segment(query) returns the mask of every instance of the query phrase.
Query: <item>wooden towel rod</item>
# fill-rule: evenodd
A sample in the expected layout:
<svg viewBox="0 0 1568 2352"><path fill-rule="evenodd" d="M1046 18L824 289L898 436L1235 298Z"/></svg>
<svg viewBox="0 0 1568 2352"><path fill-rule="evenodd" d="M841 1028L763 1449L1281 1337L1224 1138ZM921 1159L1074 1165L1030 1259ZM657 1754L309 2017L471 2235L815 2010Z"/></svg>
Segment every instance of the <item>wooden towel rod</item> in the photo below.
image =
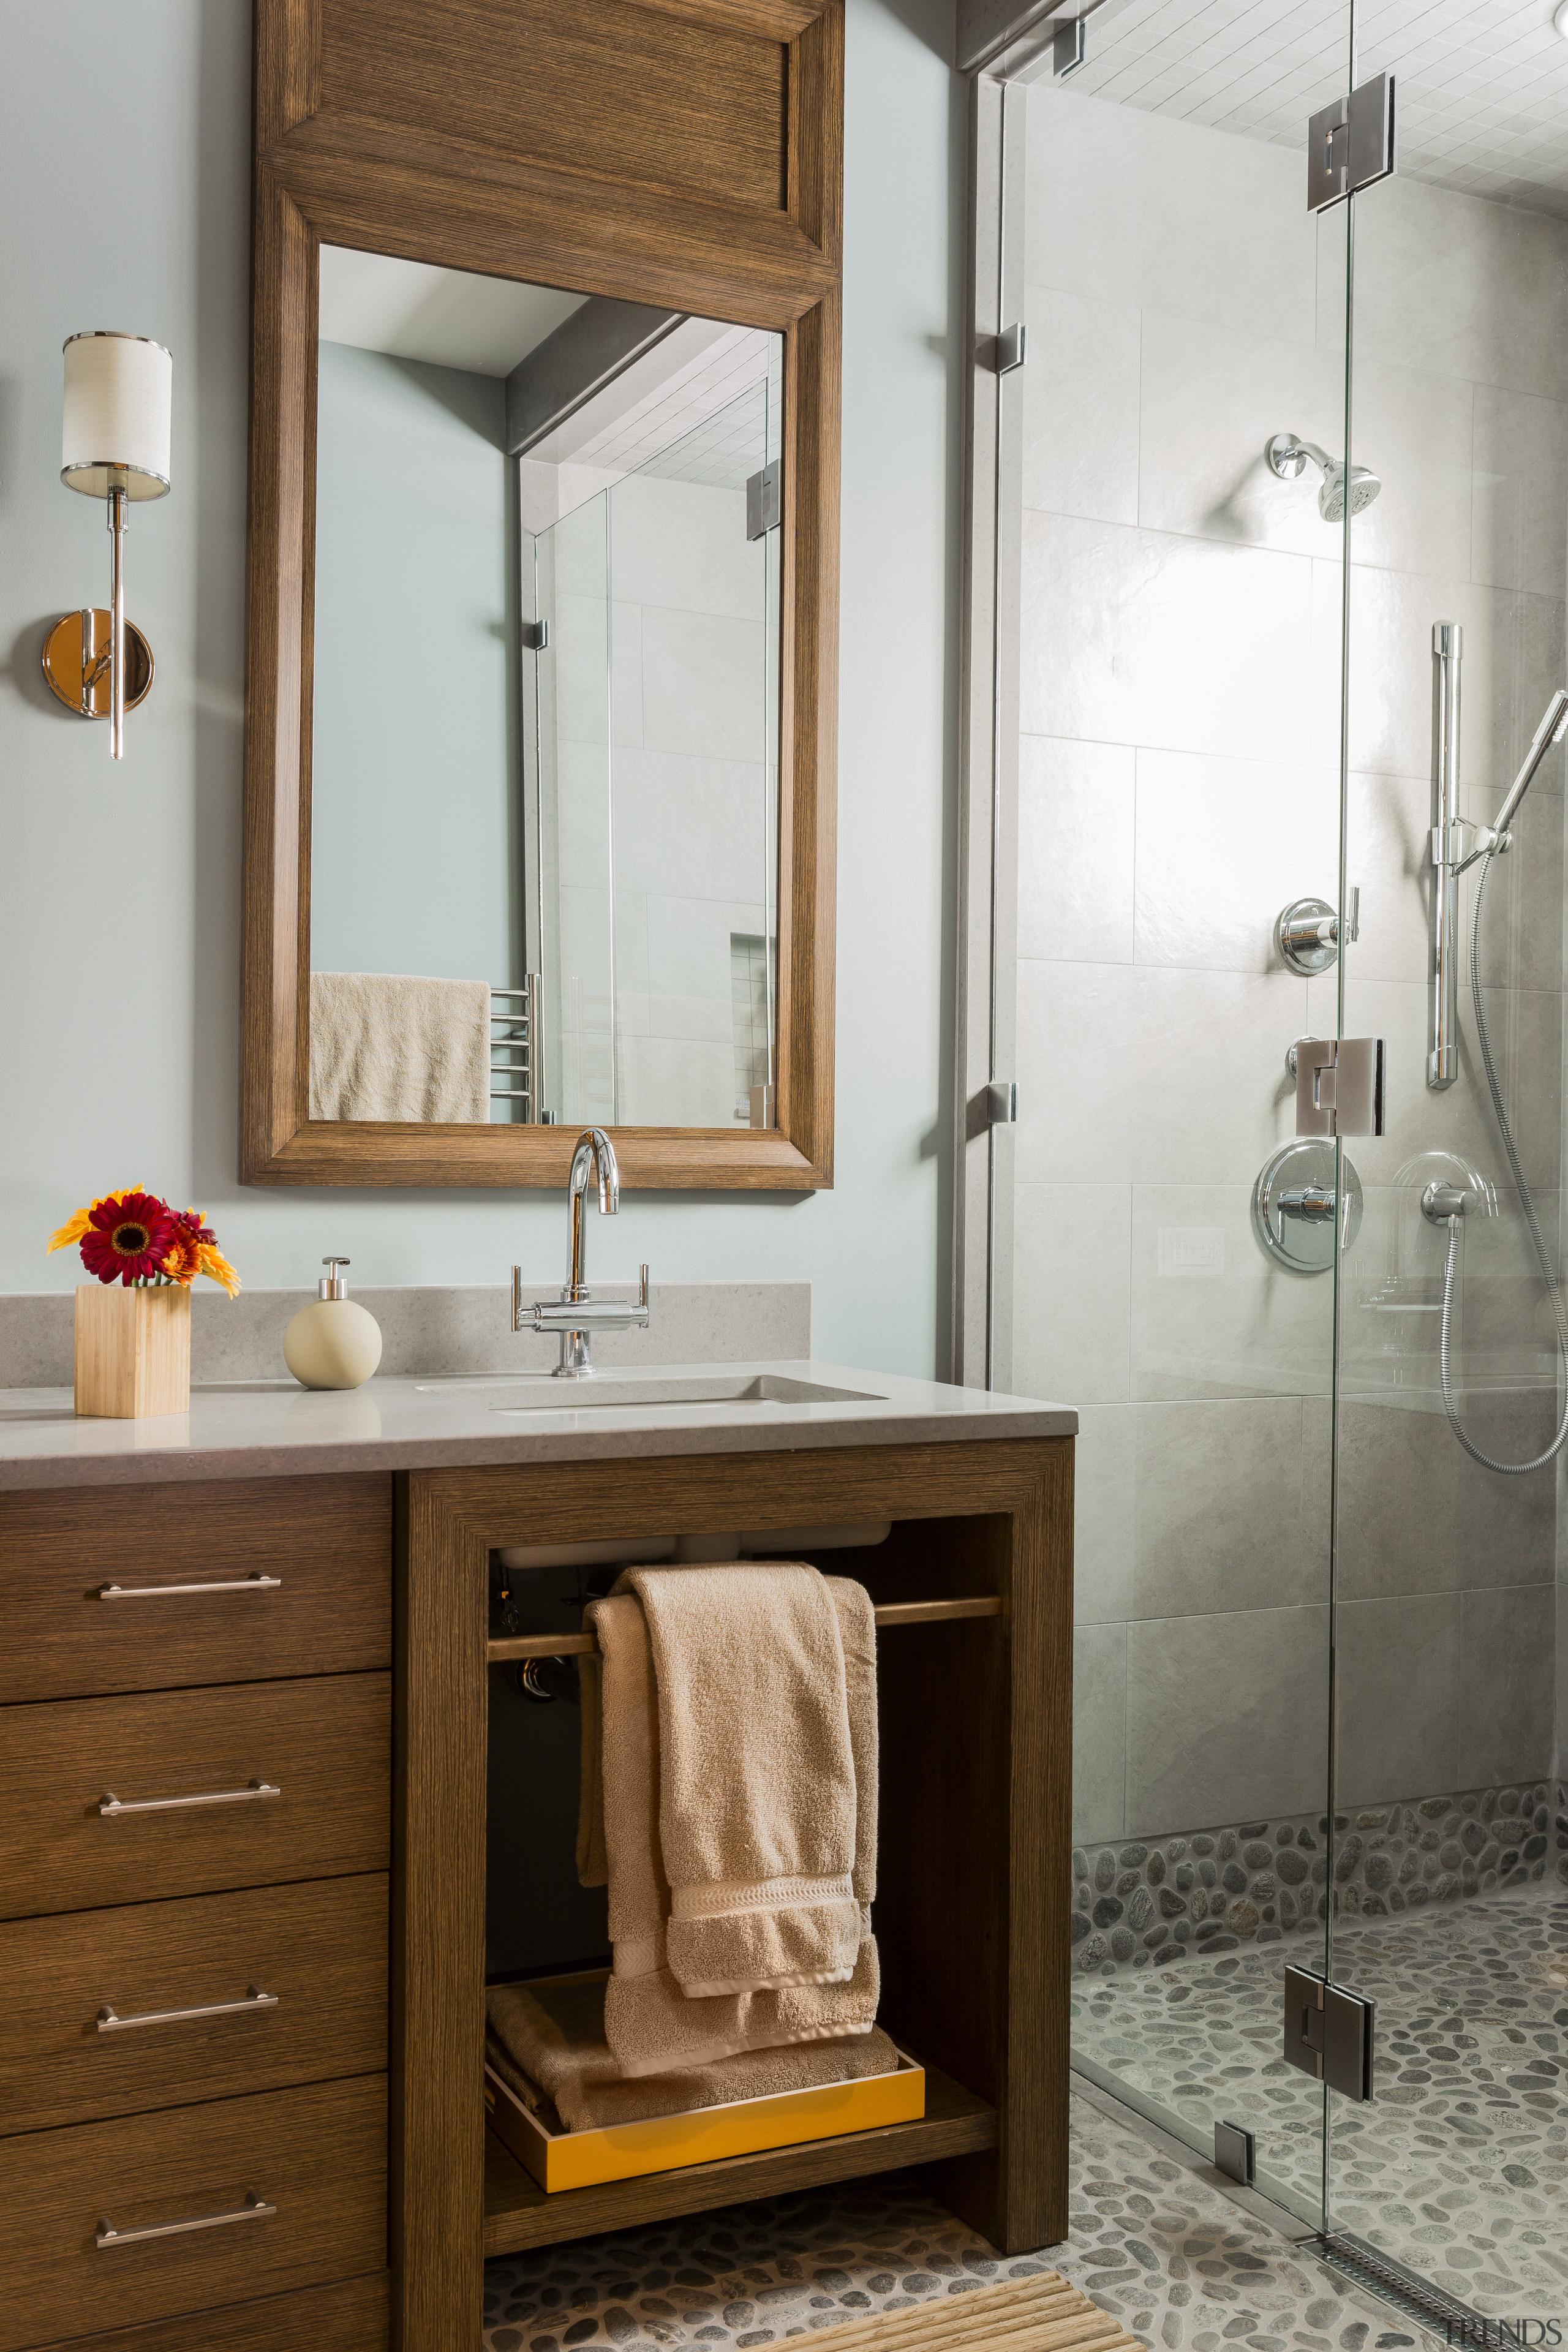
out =
<svg viewBox="0 0 1568 2352"><path fill-rule="evenodd" d="M1000 1596L991 1595L878 1606L874 1618L879 1626L1000 1616L1003 1605ZM498 1663L531 1657L551 1657L591 1654L598 1647L592 1634L541 1634L494 1639L488 1643L488 1662Z"/></svg>

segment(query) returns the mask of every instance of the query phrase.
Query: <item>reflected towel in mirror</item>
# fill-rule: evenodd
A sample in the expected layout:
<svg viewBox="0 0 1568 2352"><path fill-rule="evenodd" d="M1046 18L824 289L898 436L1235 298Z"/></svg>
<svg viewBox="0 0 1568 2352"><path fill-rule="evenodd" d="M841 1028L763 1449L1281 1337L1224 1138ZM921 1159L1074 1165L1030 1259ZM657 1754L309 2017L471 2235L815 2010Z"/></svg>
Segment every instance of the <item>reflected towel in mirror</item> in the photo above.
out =
<svg viewBox="0 0 1568 2352"><path fill-rule="evenodd" d="M382 974L317 971L310 975L310 1118L326 1121L489 1122L489 986L486 982Z"/></svg>

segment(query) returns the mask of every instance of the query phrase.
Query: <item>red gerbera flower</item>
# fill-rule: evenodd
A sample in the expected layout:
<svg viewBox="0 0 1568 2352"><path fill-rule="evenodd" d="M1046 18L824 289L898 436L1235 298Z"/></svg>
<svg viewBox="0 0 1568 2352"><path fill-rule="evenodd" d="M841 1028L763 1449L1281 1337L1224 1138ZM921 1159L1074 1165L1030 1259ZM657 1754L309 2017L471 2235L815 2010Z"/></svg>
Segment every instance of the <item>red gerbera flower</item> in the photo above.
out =
<svg viewBox="0 0 1568 2352"><path fill-rule="evenodd" d="M138 1190L104 1199L90 1213L88 1230L80 1242L80 1254L86 1269L106 1286L119 1279L124 1287L158 1275L175 1238L175 1219L164 1202Z"/></svg>

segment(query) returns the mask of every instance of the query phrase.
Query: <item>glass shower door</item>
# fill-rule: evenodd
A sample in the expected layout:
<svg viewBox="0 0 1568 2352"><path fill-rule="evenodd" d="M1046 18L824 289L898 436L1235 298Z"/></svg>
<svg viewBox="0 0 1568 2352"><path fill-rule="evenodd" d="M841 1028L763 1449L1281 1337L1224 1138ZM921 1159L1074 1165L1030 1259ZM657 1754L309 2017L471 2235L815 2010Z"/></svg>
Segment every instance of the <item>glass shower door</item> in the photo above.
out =
<svg viewBox="0 0 1568 2352"><path fill-rule="evenodd" d="M1331 1484L1337 1235L1355 1221L1330 1143L1299 1141L1289 1056L1303 1037L1335 1034L1335 1002L1305 943L1340 903L1343 540L1301 472L1269 466L1269 443L1344 447L1346 210L1314 217L1305 205L1307 112L1247 100L1246 23L1219 5L1182 15L1109 6L1085 17L1086 62L1064 81L1046 68L1018 94L1027 157L1002 225L1003 275L1027 325L1027 364L1002 380L1004 450L1015 419L1020 448L1016 1059L1019 1119L996 1158L1013 1237L995 1334L994 1386L1079 1407L1071 1992L1074 2066L1212 2158L1219 2123L1255 2133L1259 2181L1311 2227L1321 2215L1323 2092L1280 2057L1285 1961L1321 1969L1327 1959ZM1345 89L1349 11L1326 27L1302 99L1321 106ZM1304 945L1292 962L1279 944L1286 909Z"/></svg>
<svg viewBox="0 0 1568 2352"><path fill-rule="evenodd" d="M1545 14L1510 3L1489 13L1485 48L1470 48L1470 13L1448 0L1398 34L1363 33L1353 79L1396 75L1401 173L1353 199L1350 321L1355 352L1349 449L1362 497L1350 523L1345 881L1360 888L1360 929L1338 971L1342 1031L1386 1040L1387 1132L1352 1144L1366 1210L1341 1287L1332 1976L1377 2001L1373 2101L1330 2100L1328 2225L1491 2321L1568 2321L1568 1842L1560 1762L1565 1687L1557 1442L1563 1424L1563 751L1552 744L1568 586L1568 166L1538 129L1568 101L1568 51Z"/></svg>

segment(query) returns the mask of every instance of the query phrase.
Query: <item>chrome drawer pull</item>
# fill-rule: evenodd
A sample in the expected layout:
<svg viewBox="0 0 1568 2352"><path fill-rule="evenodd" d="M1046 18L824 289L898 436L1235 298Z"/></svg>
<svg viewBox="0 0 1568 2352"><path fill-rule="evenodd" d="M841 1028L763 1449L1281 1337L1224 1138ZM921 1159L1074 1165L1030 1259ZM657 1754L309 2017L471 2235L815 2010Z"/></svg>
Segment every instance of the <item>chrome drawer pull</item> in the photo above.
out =
<svg viewBox="0 0 1568 2352"><path fill-rule="evenodd" d="M141 1597L159 1597L237 1591L250 1591L281 1588L282 1578L258 1572L252 1572L239 1579L177 1584L126 1587L111 1581L98 1588L96 1597L105 1601Z"/></svg>
<svg viewBox="0 0 1568 2352"><path fill-rule="evenodd" d="M280 1798L281 1787L253 1779L246 1788L163 1799L122 1801L108 1791L98 1803L97 1811L104 1817L214 1805L249 1801Z"/></svg>
<svg viewBox="0 0 1568 2352"><path fill-rule="evenodd" d="M106 2033L137 2027L197 2020L278 2007L279 1997L268 1995L253 1983L242 2000L161 2012L148 2012L121 2017L108 2003L98 2012L97 2032Z"/></svg>
<svg viewBox="0 0 1568 2352"><path fill-rule="evenodd" d="M240 2208L166 2223L118 2231L107 2219L100 2221L95 2234L95 2243L100 2250L256 2219L275 2217L278 2208L251 2192Z"/></svg>

